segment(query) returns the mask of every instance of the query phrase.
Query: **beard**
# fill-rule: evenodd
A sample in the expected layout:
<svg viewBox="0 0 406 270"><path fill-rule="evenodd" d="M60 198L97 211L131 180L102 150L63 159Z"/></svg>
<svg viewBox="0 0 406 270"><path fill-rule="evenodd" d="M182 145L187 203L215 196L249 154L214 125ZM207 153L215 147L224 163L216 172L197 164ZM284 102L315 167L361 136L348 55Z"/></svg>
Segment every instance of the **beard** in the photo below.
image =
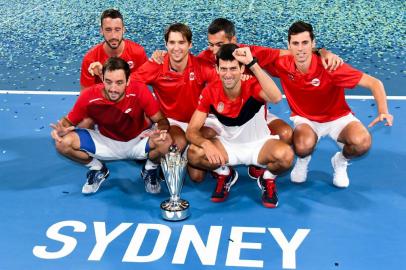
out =
<svg viewBox="0 0 406 270"><path fill-rule="evenodd" d="M123 38L119 39L121 40L116 39L112 39L108 40L105 39L106 44L112 49L117 49L121 44L123 40ZM117 42L117 45L113 46L112 44L113 42Z"/></svg>

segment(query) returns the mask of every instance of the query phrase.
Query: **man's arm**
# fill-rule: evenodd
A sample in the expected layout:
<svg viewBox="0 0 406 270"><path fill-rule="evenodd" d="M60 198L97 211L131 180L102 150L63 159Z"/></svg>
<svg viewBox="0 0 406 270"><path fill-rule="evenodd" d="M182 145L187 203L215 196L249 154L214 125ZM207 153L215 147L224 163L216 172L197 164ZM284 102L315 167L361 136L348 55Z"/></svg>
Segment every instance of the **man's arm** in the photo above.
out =
<svg viewBox="0 0 406 270"><path fill-rule="evenodd" d="M157 130L154 130L149 136L154 139L155 144L157 141L155 140L161 141L165 141L169 132L170 124L166 117L165 118L161 111L158 111L158 112L149 118L155 123L157 123Z"/></svg>
<svg viewBox="0 0 406 270"><path fill-rule="evenodd" d="M378 115L367 127L371 127L378 123L386 120L385 126L392 126L393 122L393 117L388 111L387 101L386 97L386 93L382 82L376 78L364 73L359 81L358 85L369 89L372 93L377 104Z"/></svg>
<svg viewBox="0 0 406 270"><path fill-rule="evenodd" d="M278 87L272 79L265 72L253 58L249 47L243 47L235 50L233 54L236 59L250 69L256 77L262 88L261 94L260 94L263 99L268 102L277 103L282 99L282 95Z"/></svg>
<svg viewBox="0 0 406 270"><path fill-rule="evenodd" d="M161 111L158 111L156 114L149 118L155 123L157 123L157 126L159 130L164 130L168 131L170 127L170 124L167 118L165 117L164 116Z"/></svg>
<svg viewBox="0 0 406 270"><path fill-rule="evenodd" d="M196 109L188 125L186 132L186 137L189 142L193 144L202 148L208 160L211 164L218 164L225 165L225 159L221 153L211 141L203 137L200 131L204 124L207 117L207 113L202 112Z"/></svg>

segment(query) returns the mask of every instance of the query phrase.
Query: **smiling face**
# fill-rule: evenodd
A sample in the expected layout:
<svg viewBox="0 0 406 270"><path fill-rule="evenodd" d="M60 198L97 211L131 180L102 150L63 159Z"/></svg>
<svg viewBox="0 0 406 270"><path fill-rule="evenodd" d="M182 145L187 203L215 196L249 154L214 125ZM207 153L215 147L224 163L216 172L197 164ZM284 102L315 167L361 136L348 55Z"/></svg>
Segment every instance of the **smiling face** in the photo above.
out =
<svg viewBox="0 0 406 270"><path fill-rule="evenodd" d="M241 75L243 74L244 70L244 66L240 64L237 60L231 60L233 61L219 59L219 63L217 67L217 71L222 82L225 91L231 91L235 89L239 84L241 80Z"/></svg>
<svg viewBox="0 0 406 270"><path fill-rule="evenodd" d="M118 70L113 70L111 71L107 70L104 74L103 82L104 84L104 91L105 97L111 101L116 102L120 101L124 96L125 95L125 91L129 81L127 81L125 73L123 69L116 69Z"/></svg>
<svg viewBox="0 0 406 270"><path fill-rule="evenodd" d="M124 31L124 27L123 22L120 18L112 18L108 17L103 19L100 31L101 35L102 34L107 45L113 50L119 48L123 40Z"/></svg>
<svg viewBox="0 0 406 270"><path fill-rule="evenodd" d="M181 32L170 32L168 36L168 39L166 43L166 47L170 58L172 62L179 63L183 61L187 58L189 51L192 46L192 44L183 36Z"/></svg>
<svg viewBox="0 0 406 270"><path fill-rule="evenodd" d="M290 36L290 40L288 44L288 47L295 59L296 63L301 65L311 62L312 50L315 46L315 41L311 39L310 35L311 34L307 31L296 34Z"/></svg>

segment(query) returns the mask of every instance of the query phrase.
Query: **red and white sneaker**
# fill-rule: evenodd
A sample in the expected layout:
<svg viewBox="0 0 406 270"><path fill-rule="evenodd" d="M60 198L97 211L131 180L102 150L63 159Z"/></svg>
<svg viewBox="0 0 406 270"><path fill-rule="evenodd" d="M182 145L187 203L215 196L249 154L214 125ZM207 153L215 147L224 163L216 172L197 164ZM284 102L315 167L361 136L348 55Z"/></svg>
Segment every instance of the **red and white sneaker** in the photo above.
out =
<svg viewBox="0 0 406 270"><path fill-rule="evenodd" d="M256 180L261 176L264 174L265 170L264 168L253 165L250 165L248 168L248 176L253 179Z"/></svg>
<svg viewBox="0 0 406 270"><path fill-rule="evenodd" d="M268 208L276 208L278 204L278 198L276 188L275 180L273 179L264 179L261 175L257 180L258 185L260 188L262 192L262 197L261 195L262 203L263 205Z"/></svg>
<svg viewBox="0 0 406 270"><path fill-rule="evenodd" d="M231 186L233 186L234 185L238 178L238 173L234 169L230 167L230 171L229 175L221 175L214 172L212 172L213 177L215 178L217 182L216 187L212 194L211 199L211 201L216 202L223 202L228 196Z"/></svg>

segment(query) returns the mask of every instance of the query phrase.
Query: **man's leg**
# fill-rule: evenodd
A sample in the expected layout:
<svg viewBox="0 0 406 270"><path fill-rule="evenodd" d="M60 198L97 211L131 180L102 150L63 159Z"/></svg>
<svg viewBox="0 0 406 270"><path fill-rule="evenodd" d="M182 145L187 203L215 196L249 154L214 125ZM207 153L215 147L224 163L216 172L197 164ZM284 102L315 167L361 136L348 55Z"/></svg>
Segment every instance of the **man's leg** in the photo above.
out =
<svg viewBox="0 0 406 270"><path fill-rule="evenodd" d="M212 194L211 199L214 202L223 202L228 196L231 186L234 185L238 178L238 174L232 167L226 166L221 166L221 164L213 164L209 162L204 153L203 149L195 145L190 145L188 152L188 158L190 165L203 170L208 170L212 171L212 175L217 181L216 187ZM222 144L218 139L211 139L213 143L226 159L226 164L228 161L228 155L226 150Z"/></svg>
<svg viewBox="0 0 406 270"><path fill-rule="evenodd" d="M80 129L71 132L64 136L61 142L55 142L55 146L58 152L63 155L79 163L86 165L89 169L87 176L87 180L82 189L82 193L87 194L96 193L102 183L106 180L109 174L109 171L105 165L97 159L92 157L86 152L80 149L85 149L90 148L95 149L94 143L88 131ZM83 142L82 144L88 144L81 146L81 141Z"/></svg>
<svg viewBox="0 0 406 270"><path fill-rule="evenodd" d="M148 154L148 158L141 171L141 176L144 181L145 189L148 193L155 194L160 193L161 189L159 173L158 168L160 164L161 157L167 153L168 153L169 148L173 143L171 135L167 133L165 140L162 140L159 135L150 136L149 140L146 143L145 150Z"/></svg>
<svg viewBox="0 0 406 270"><path fill-rule="evenodd" d="M331 161L334 169L334 173L333 184L338 187L345 188L349 186L349 180L347 172L348 161L353 158L358 157L366 153L370 149L371 143L371 137L367 129L363 126L361 122L357 121L353 121L348 124L343 129L336 140L344 145L342 152L337 152L333 157Z"/></svg>
<svg viewBox="0 0 406 270"><path fill-rule="evenodd" d="M290 125L281 119L280 119L275 116L274 116L268 124L268 128L270 131L272 135L278 135L280 140L290 145L292 144L293 130ZM248 176L253 179L257 180L265 171L263 168L253 165L252 165L248 167Z"/></svg>
<svg viewBox="0 0 406 270"><path fill-rule="evenodd" d="M313 152L318 140L318 136L313 129L309 124L304 123L296 126L293 133L293 146L295 153L298 157L296 161L295 165L291 172L291 181L295 183L301 183L305 182L307 177L308 165L310 161L312 152Z"/></svg>
<svg viewBox="0 0 406 270"><path fill-rule="evenodd" d="M262 202L265 207L271 208L275 208L278 204L278 200L275 181L277 175L289 169L292 165L294 157L293 151L289 145L282 141L273 139L269 139L263 146L260 151L258 155L258 163L261 164L266 165L266 170L257 180L258 185L262 191Z"/></svg>
<svg viewBox="0 0 406 270"><path fill-rule="evenodd" d="M205 178L206 174L206 170L195 167L189 164L188 165L188 171L190 179L194 182L198 183L202 182ZM203 137L207 139L214 139L217 134L215 130L209 127L203 126L200 131L201 131Z"/></svg>
<svg viewBox="0 0 406 270"><path fill-rule="evenodd" d="M284 142L290 145L292 144L293 130L289 124L288 124L284 121L281 119L277 118L268 123L268 127L271 132L272 135L279 135L279 139Z"/></svg>

